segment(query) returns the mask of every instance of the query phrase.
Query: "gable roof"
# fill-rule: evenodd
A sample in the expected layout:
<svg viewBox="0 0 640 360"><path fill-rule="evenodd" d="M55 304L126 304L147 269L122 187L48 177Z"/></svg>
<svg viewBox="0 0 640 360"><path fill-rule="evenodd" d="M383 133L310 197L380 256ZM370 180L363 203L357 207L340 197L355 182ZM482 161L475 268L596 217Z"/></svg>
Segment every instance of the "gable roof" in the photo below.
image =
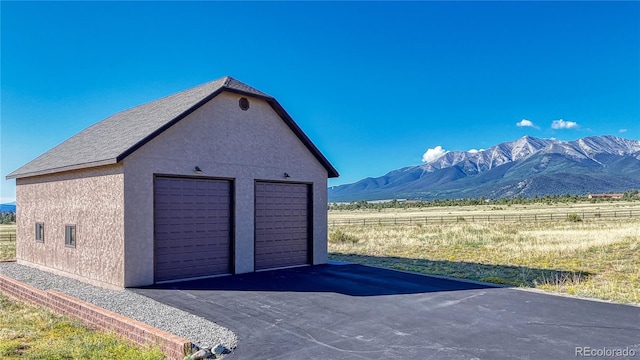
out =
<svg viewBox="0 0 640 360"><path fill-rule="evenodd" d="M329 177L337 177L338 173L276 100L272 97L228 76L195 87L115 114L85 129L6 176L7 179L28 177L117 163L161 133L224 91L255 97L266 101L327 170Z"/></svg>

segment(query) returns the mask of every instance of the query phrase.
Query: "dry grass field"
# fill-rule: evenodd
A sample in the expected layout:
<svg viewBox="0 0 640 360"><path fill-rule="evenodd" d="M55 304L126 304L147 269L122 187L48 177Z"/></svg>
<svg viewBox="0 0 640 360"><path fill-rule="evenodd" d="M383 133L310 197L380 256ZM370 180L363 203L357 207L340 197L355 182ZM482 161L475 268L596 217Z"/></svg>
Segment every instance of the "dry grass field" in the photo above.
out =
<svg viewBox="0 0 640 360"><path fill-rule="evenodd" d="M489 206L469 207L413 209L389 209L385 211L329 211L329 250L331 259L386 267L422 273L449 276L538 289L623 303L640 304L640 217L595 219L580 221L579 216L571 221L566 218L566 213L610 209L638 210L640 203L582 204L578 207L530 205L493 210ZM528 211L542 213L556 212L565 216L553 221L472 222L463 220L457 223L427 223L367 225L354 221L355 225L331 225L333 218L372 219L378 216L391 217L460 214L461 218L469 218L473 214Z"/></svg>
<svg viewBox="0 0 640 360"><path fill-rule="evenodd" d="M0 261L5 260L14 260L16 255L15 243L15 239L16 225L14 224L12 225L0 225Z"/></svg>

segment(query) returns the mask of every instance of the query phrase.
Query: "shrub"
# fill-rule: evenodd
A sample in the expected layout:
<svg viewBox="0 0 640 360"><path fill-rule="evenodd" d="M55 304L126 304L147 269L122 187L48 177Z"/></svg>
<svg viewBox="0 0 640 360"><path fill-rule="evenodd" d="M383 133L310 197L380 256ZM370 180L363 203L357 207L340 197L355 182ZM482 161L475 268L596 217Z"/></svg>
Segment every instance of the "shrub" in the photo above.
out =
<svg viewBox="0 0 640 360"><path fill-rule="evenodd" d="M573 213L567 215L567 220L571 222L580 222L582 221L581 217L577 214Z"/></svg>
<svg viewBox="0 0 640 360"><path fill-rule="evenodd" d="M346 233L340 229L337 229L329 233L329 242L334 243L350 243L355 244L359 242L359 238L355 237L357 236L351 235Z"/></svg>

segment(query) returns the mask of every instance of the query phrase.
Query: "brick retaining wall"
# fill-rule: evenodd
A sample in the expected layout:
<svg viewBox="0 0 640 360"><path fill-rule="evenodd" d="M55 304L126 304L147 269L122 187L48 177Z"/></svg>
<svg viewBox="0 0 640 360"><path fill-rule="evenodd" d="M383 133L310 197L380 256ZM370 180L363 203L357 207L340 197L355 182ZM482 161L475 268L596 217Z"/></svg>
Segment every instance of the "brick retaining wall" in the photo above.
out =
<svg viewBox="0 0 640 360"><path fill-rule="evenodd" d="M191 342L185 339L124 316L78 299L55 290L44 291L1 274L0 275L0 291L10 297L36 305L45 307L56 313L78 319L90 328L113 332L128 339L138 345L145 345L158 346L168 359L182 360L186 355L191 353Z"/></svg>

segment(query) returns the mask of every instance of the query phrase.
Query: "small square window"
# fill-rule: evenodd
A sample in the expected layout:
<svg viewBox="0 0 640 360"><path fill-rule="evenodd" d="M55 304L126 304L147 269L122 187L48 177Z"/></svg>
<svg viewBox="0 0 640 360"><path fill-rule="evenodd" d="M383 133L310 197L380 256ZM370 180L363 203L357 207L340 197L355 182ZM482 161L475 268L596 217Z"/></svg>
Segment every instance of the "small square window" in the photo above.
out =
<svg viewBox="0 0 640 360"><path fill-rule="evenodd" d="M39 242L44 242L44 223L36 223L35 230L35 240Z"/></svg>
<svg viewBox="0 0 640 360"><path fill-rule="evenodd" d="M71 247L75 247L76 245L76 226L74 225L66 225L65 228L65 245Z"/></svg>

